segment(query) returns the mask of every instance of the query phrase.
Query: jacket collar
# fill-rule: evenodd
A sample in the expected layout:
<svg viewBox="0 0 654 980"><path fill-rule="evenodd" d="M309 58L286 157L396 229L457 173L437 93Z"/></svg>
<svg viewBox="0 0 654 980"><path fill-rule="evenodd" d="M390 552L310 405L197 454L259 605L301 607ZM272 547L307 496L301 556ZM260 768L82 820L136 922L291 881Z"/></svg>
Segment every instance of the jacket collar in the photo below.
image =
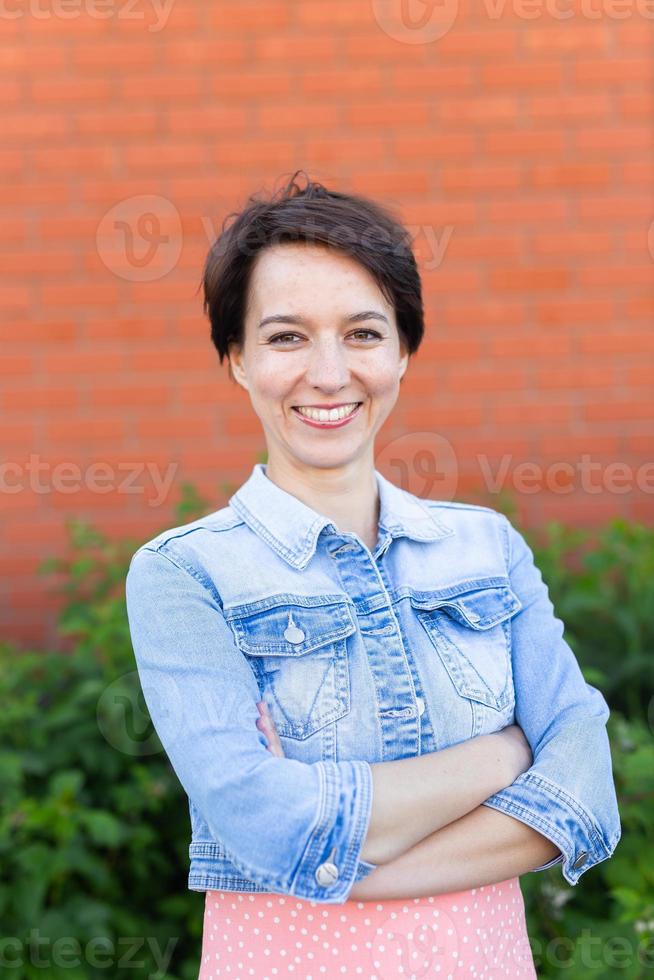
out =
<svg viewBox="0 0 654 980"><path fill-rule="evenodd" d="M252 530L294 567L304 568L314 554L319 535L324 528L337 531L330 519L320 514L280 487L267 477L265 463L254 464L250 477L229 499L229 504ZM427 505L414 495L394 485L374 469L380 497L379 526L394 538L404 536L419 542L435 541L454 533L454 529L436 518Z"/></svg>

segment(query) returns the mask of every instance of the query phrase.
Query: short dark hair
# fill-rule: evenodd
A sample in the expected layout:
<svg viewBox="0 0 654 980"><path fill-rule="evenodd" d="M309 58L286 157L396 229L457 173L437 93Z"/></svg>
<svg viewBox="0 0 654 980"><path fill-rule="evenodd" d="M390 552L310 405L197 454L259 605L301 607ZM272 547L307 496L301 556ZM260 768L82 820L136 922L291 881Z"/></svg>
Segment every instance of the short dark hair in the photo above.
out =
<svg viewBox="0 0 654 980"><path fill-rule="evenodd" d="M386 299L394 308L399 334L410 355L418 349L424 332L424 320L421 281L412 248L410 233L387 208L363 196L336 192L310 179L303 170L297 170L281 190L269 196L252 194L244 210L230 213L224 220L221 232L208 253L203 273L204 309L211 323L211 339L222 363L232 342L242 348L247 295L252 267L257 254L276 243L304 241L337 249L353 257L373 275ZM295 179L302 173L306 178L306 185L303 189Z"/></svg>

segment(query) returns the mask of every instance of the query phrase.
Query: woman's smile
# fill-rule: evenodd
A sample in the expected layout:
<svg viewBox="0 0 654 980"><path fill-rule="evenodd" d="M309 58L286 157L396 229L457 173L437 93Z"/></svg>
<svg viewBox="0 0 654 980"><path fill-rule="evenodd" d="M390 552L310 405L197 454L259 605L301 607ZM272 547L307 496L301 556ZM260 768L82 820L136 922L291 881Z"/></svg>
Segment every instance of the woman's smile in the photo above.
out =
<svg viewBox="0 0 654 980"><path fill-rule="evenodd" d="M322 428L337 428L346 425L358 415L362 402L356 402L342 407L329 410L310 407L301 407L293 406L292 410L301 422L313 427Z"/></svg>

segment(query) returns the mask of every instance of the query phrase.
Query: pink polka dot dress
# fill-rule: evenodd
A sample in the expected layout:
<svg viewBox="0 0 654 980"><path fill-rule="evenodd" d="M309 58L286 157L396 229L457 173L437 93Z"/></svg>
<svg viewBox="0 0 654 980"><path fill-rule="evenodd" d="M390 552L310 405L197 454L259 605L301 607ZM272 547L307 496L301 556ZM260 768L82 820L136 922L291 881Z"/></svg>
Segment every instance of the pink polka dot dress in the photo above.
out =
<svg viewBox="0 0 654 980"><path fill-rule="evenodd" d="M337 906L275 894L206 891L201 967L198 980L231 980L295 978L299 980L331 980L342 977L363 980L422 980L427 977L442 980L467 980L471 978L533 980L537 977L527 934L523 899L518 877L495 884L431 897L381 901L348 901Z"/></svg>

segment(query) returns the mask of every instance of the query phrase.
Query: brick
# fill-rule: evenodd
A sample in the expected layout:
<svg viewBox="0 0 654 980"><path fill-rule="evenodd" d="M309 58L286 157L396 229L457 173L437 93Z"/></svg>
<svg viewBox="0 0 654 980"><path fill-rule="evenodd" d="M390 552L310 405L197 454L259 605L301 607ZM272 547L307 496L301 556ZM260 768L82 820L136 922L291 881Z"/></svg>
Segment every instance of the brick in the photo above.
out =
<svg viewBox="0 0 654 980"><path fill-rule="evenodd" d="M105 440L112 443L117 439L124 439L127 433L126 422L121 419L94 419L74 419L45 422L46 439L50 448L54 448L56 444L65 444L75 445L86 442L96 443Z"/></svg>
<svg viewBox="0 0 654 980"><path fill-rule="evenodd" d="M651 58L635 59L619 59L614 57L609 60L580 60L576 62L574 74L577 82L593 84L608 84L612 86L629 85L635 82L651 82L653 78Z"/></svg>
<svg viewBox="0 0 654 980"><path fill-rule="evenodd" d="M290 95L292 91L292 80L289 72L257 71L246 73L239 70L230 72L216 70L212 73L211 90L215 98L224 102L229 106L243 101L266 102L278 98Z"/></svg>
<svg viewBox="0 0 654 980"><path fill-rule="evenodd" d="M542 164L534 166L527 177L534 187L565 187L585 189L590 186L605 186L609 184L612 174L612 169L610 164L562 164L558 165Z"/></svg>
<svg viewBox="0 0 654 980"><path fill-rule="evenodd" d="M578 129L574 135L575 143L580 150L609 153L623 156L626 151L633 150L649 150L651 146L651 133L647 126L638 127L621 125L620 130L620 139L616 140L615 128L611 126L582 128Z"/></svg>
<svg viewBox="0 0 654 980"><path fill-rule="evenodd" d="M522 179L520 166L487 166L473 167L448 167L444 166L441 170L441 184L444 191L495 189L516 189L520 187Z"/></svg>
<svg viewBox="0 0 654 980"><path fill-rule="evenodd" d="M273 131L276 136L281 131L292 133L301 132L303 137L306 132L315 132L324 133L325 129L339 127L341 122L342 110L339 104L328 104L321 102L320 104L310 105L301 103L290 105L279 104L271 106L262 105L255 109L252 120L244 118L243 128L261 130L265 132Z"/></svg>
<svg viewBox="0 0 654 980"><path fill-rule="evenodd" d="M580 255L602 253L611 253L613 246L613 234L609 232L590 232L562 229L561 231L534 235L532 241L534 252L540 254Z"/></svg>
<svg viewBox="0 0 654 980"><path fill-rule="evenodd" d="M539 368L536 374L538 386L542 388L569 388L573 391L578 388L611 387L616 383L616 369L611 365L592 365L584 364L568 366L557 360L549 369ZM546 340L551 340L551 338L542 338ZM542 353L547 354L545 348ZM557 353L553 349L552 354Z"/></svg>
<svg viewBox="0 0 654 980"><path fill-rule="evenodd" d="M509 156L515 158L516 154L522 155L529 154L557 154L563 151L566 144L564 131L540 130L526 128L517 132L509 131L503 131L484 133L483 139L485 155Z"/></svg>
<svg viewBox="0 0 654 980"><path fill-rule="evenodd" d="M223 0L215 5L211 11L210 24L210 30L221 36L229 32L241 32L246 35L259 32L266 33L277 29L289 27L291 18L291 7L282 0L243 0L238 4L228 3Z"/></svg>
<svg viewBox="0 0 654 980"><path fill-rule="evenodd" d="M511 89L517 87L521 89L560 86L562 81L562 66L560 62L539 63L531 60L522 64L512 61L495 63L483 66L481 72L481 81L484 89L502 88L507 87Z"/></svg>
<svg viewBox="0 0 654 980"><path fill-rule="evenodd" d="M319 35L311 35L304 30L300 36L284 35L256 36L253 40L254 57L257 63L279 63L285 67L290 63L307 62L311 65L332 60L336 55L337 49L341 47L337 42L335 37Z"/></svg>
<svg viewBox="0 0 654 980"><path fill-rule="evenodd" d="M461 127L475 125L479 127L489 127L514 121L518 113L518 104L517 97L513 95L491 96L487 95L483 97L467 97L444 99L436 103L435 110L436 118L442 124L452 127Z"/></svg>
<svg viewBox="0 0 654 980"><path fill-rule="evenodd" d="M527 96L524 101L525 118L537 120L553 119L558 126L565 122L581 119L585 122L591 119L610 119L612 115L612 97L602 92L579 95L575 94L547 95L536 94Z"/></svg>
<svg viewBox="0 0 654 980"><path fill-rule="evenodd" d="M119 95L120 99L140 101L155 99L167 100L164 104L169 105L171 101L175 102L188 99L197 100L202 92L202 81L198 75L182 76L171 73L164 75L137 75L123 76L119 83Z"/></svg>
<svg viewBox="0 0 654 980"><path fill-rule="evenodd" d="M581 353L586 354L622 354L626 352L647 354L654 352L654 334L651 330L640 331L620 329L609 332L590 332L580 337L579 341Z"/></svg>
<svg viewBox="0 0 654 980"><path fill-rule="evenodd" d="M94 102L109 100L113 94L113 85L111 80L107 78L86 78L82 84L78 79L66 78L50 78L33 79L30 88L31 99L36 103L54 103L58 105L62 103L75 103L90 101Z"/></svg>
<svg viewBox="0 0 654 980"><path fill-rule="evenodd" d="M9 386L4 384L0 390L0 404L5 412L29 412L33 414L36 409L48 413L56 409L74 409L79 407L80 403L79 392L71 387L57 387L37 385L21 386Z"/></svg>
<svg viewBox="0 0 654 980"><path fill-rule="evenodd" d="M533 194L526 197L515 196L511 198L499 199L490 198L484 207L489 221L496 223L531 223L536 222L540 228L545 222L559 222L570 215L570 205L567 199L561 196L553 197L545 197L540 193L536 199Z"/></svg>
<svg viewBox="0 0 654 980"><path fill-rule="evenodd" d="M186 412L184 418L167 417L151 419L141 417L137 419L134 428L137 436L147 442L160 439L166 444L172 439L180 439L188 444L201 439L212 440L215 425L214 419L205 415L194 416Z"/></svg>
<svg viewBox="0 0 654 980"><path fill-rule="evenodd" d="M302 94L307 97L321 97L325 95L332 97L334 92L341 91L354 95L377 95L385 91L387 81L386 74L380 67L359 68L351 77L345 77L340 69L324 68L315 68L309 73L304 74L301 78L299 88ZM284 90L283 94L287 94L290 90L290 76L283 76L288 84L288 88ZM281 94L274 87L269 90L268 94L274 96Z"/></svg>
<svg viewBox="0 0 654 980"><path fill-rule="evenodd" d="M247 129L251 121L243 107L211 105L211 108L201 109L188 108L182 109L171 109L163 113L164 124L161 131L182 135L197 135L206 134L211 136L228 131L242 131Z"/></svg>
<svg viewBox="0 0 654 980"><path fill-rule="evenodd" d="M171 389L165 386L149 385L132 385L116 384L111 386L104 386L94 385L86 394L86 400L90 408L118 407L165 407L171 402Z"/></svg>
<svg viewBox="0 0 654 980"><path fill-rule="evenodd" d="M217 64L239 64L244 62L250 50L250 41L244 37L225 37L214 34L210 37L184 36L171 37L168 32L164 38L161 34L157 41L161 65L178 66L186 71L189 65L207 67L212 67Z"/></svg>
<svg viewBox="0 0 654 980"><path fill-rule="evenodd" d="M393 92L415 92L419 93L436 90L440 88L449 88L453 91L470 90L476 82L476 75L472 68L466 65L426 64L411 68L404 65L392 69L390 73L390 82Z"/></svg>
<svg viewBox="0 0 654 980"><path fill-rule="evenodd" d="M557 365L561 363L558 358L567 357L572 352L572 342L569 336L560 334L556 335L542 332L536 334L524 330L518 333L507 332L500 335L496 333L489 341L489 351L492 357L513 360L522 360L532 365L537 357L538 363L542 364L542 358L557 357ZM538 376L548 377L552 373L549 368L547 371L539 372ZM559 374L559 366L554 373Z"/></svg>
<svg viewBox="0 0 654 980"><path fill-rule="evenodd" d="M91 349L45 353L42 360L43 371L48 375L73 375L80 380L84 375L100 371L104 374L115 372L123 372L127 365L125 353L119 349L110 350L102 349L97 345Z"/></svg>
<svg viewBox="0 0 654 980"><path fill-rule="evenodd" d="M349 125L355 127L376 127L380 125L387 125L391 118L397 117L399 124L403 125L427 126L429 122L429 106L422 102L404 102L400 103L385 101L381 103L349 102L344 111L344 117Z"/></svg>
<svg viewBox="0 0 654 980"><path fill-rule="evenodd" d="M536 322L543 325L553 326L570 325L580 323L612 322L615 316L615 306L608 301L590 298L575 298L555 299L536 302L534 309L534 317Z"/></svg>
<svg viewBox="0 0 654 980"><path fill-rule="evenodd" d="M421 161L427 158L431 160L474 160L477 149L477 141L473 134L459 133L450 133L443 135L426 132L413 134L403 133L397 135L391 134L392 146L392 152L397 161Z"/></svg>
<svg viewBox="0 0 654 980"><path fill-rule="evenodd" d="M502 290L560 289L567 287L571 280L570 271L566 268L549 268L545 267L519 268L514 267L505 269L493 269L489 275L491 288Z"/></svg>
<svg viewBox="0 0 654 980"><path fill-rule="evenodd" d="M654 403L651 398L642 397L642 400L628 400L624 401L610 400L603 400L599 402L587 402L583 407L584 418L589 422L602 421L617 423L640 420L654 420Z"/></svg>

